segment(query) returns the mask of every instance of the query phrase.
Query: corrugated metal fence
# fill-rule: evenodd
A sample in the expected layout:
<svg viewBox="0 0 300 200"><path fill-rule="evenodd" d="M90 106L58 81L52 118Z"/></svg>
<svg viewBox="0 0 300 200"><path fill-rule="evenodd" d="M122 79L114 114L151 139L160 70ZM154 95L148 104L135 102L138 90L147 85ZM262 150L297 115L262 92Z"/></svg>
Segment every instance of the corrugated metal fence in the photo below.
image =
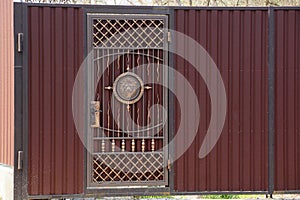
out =
<svg viewBox="0 0 300 200"><path fill-rule="evenodd" d="M300 174L299 97L300 93L299 89L300 17L300 9L251 8L247 9L225 8L210 9L206 8L160 8L169 12L170 27L193 38L208 52L218 68L224 83L227 96L227 113L224 128L217 144L206 158L199 159L198 152L206 134L211 117L211 100L204 80L186 60L179 56L170 57L170 63L174 63L174 68L187 78L195 91L200 104L201 115L199 128L195 140L185 153L175 163L169 174L170 180L166 191L175 194L186 194L208 192L252 192L273 193L273 186L276 191L283 190L300 191ZM28 117L28 137L28 152L25 152L25 170L29 174L24 176L28 179L28 195L36 197L40 195L87 194L85 189L84 148L74 126L72 114L72 91L74 80L84 56L86 12L100 12L97 8L78 6L49 6L33 4L27 4L26 13L28 28L28 62L24 60L28 67ZM127 7L102 7L101 13L108 13L159 13L155 8L149 7L132 8L129 12ZM196 123L190 115L183 120L180 115L180 107L186 107L190 104L180 105L174 101L174 123L174 130L178 128L180 121L184 120L190 123ZM175 48L184 47L186 56L192 52L186 41L174 42ZM179 85L175 79L174 86L185 92L185 85ZM184 139L189 137L189 127L185 127ZM177 151L182 143L177 143L174 147L175 156ZM210 79L210 69L206 69L206 76ZM139 192L144 195L148 190L142 188ZM100 193L102 188L98 188L93 192Z"/></svg>
<svg viewBox="0 0 300 200"><path fill-rule="evenodd" d="M72 90L77 72L83 60L84 53L83 40L83 14L82 9L69 8L30 7L28 11L28 28L29 32L28 45L28 88L29 114L28 118L29 124L28 157L28 193L32 195L43 194L77 194L83 192L83 176L84 172L83 153L83 146L81 141L77 134L73 120L72 109Z"/></svg>
<svg viewBox="0 0 300 200"><path fill-rule="evenodd" d="M200 105L200 126L194 142L185 154L175 163L175 191L182 192L207 191L268 191L268 81L267 77L268 71L268 14L267 9L261 10L206 10L180 9L175 11L175 29L193 38L207 51L216 64L223 78L227 95L227 114L225 124L220 139L210 154L203 159L199 159L198 154L201 145L211 119L211 101L205 84L201 76L183 59L177 58L175 68L187 77L197 94ZM176 114L176 124L180 124L180 115ZM185 45L187 54L191 53L189 46ZM210 69L207 69L206 76L210 76ZM187 126L184 131L189 134ZM184 120L191 121L192 117Z"/></svg>
<svg viewBox="0 0 300 200"><path fill-rule="evenodd" d="M274 11L275 27L275 107L275 185L275 190L279 191L290 190L300 190L300 184L300 114L299 116L300 108L299 106L300 102L300 71L299 73L300 65L300 10L290 9L291 10L278 9Z"/></svg>

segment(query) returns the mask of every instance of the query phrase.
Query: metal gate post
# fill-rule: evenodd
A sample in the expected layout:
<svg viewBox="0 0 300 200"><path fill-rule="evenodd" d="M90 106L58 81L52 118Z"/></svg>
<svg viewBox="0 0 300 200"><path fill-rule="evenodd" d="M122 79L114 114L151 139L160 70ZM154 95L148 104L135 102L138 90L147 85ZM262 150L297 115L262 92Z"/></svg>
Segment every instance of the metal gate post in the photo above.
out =
<svg viewBox="0 0 300 200"><path fill-rule="evenodd" d="M27 5L22 3L14 3L14 41L15 45L14 66L14 109L14 118L15 122L14 131L15 133L14 150L14 199L19 200L27 199L28 195L27 186L27 174L28 170L27 165L27 152L28 142L27 138L28 132L28 127L27 123L28 119L27 115L28 111L28 67L27 63L28 59L27 38Z"/></svg>
<svg viewBox="0 0 300 200"><path fill-rule="evenodd" d="M274 130L275 110L275 78L274 51L274 9L271 7L269 7L268 14L269 21L268 24L268 77L268 193L272 198L272 194L274 191L274 136L275 128Z"/></svg>

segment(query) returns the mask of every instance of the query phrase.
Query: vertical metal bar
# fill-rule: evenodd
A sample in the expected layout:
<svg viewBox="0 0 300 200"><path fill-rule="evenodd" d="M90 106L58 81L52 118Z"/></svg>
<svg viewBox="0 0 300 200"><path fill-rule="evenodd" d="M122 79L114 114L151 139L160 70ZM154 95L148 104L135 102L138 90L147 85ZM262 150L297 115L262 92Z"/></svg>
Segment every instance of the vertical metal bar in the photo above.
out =
<svg viewBox="0 0 300 200"><path fill-rule="evenodd" d="M274 10L271 6L268 11L269 25L268 23L269 28L268 33L268 67L268 192L271 196L274 191L274 135L275 131L274 127L275 123L274 124L275 114L275 72L274 51L274 17Z"/></svg>
<svg viewBox="0 0 300 200"><path fill-rule="evenodd" d="M169 28L168 21L168 17L165 17L164 20L164 27L163 25L165 38L164 40L162 53L163 57L163 65L168 65L168 52L169 41L172 41L171 37L171 33L169 31L168 26ZM169 178L169 172L171 164L170 162L169 149L167 149L162 153L164 153L164 157L163 155L164 160L163 161L167 168L164 169L164 180L166 184L168 184ZM163 101L162 101L167 110L169 111L169 101L168 89L167 89L163 87ZM169 130L169 126L165 126L163 130L163 146L168 144L168 140L170 131ZM165 70L163 66L162 73L162 77L164 85L168 85L169 88L169 86L168 82L169 78L168 70ZM167 120L168 125L169 123L169 113L167 113L167 117L162 115L162 122L166 122L164 121ZM169 148L171 148L169 144Z"/></svg>
<svg viewBox="0 0 300 200"><path fill-rule="evenodd" d="M115 150L115 140L114 136L115 134L114 129L115 131L115 126L114 117L112 117L112 130L113 130L112 134L113 140L112 138L112 142L111 146L112 144L111 151L114 152ZM110 85L112 85L114 81L115 69L114 70L115 66L115 58L114 56L115 52L113 48L112 51L112 63L111 61L112 67L112 78L111 82L112 81ZM114 100L112 103L112 115L114 114L115 106ZM112 95L114 94L109 94Z"/></svg>
<svg viewBox="0 0 300 200"><path fill-rule="evenodd" d="M86 45L90 48L87 50L91 51L91 56L88 62L88 71L86 79L88 83L86 90L88 95L87 94L88 102L92 101L90 100L95 100L94 94L95 84L95 76L98 76L95 71L95 67L97 66L98 62L95 64L96 61L94 60L95 56L98 56L98 52L94 49L93 40L92 33L93 35L93 18L89 18L88 21L88 45ZM88 153L89 161L88 166L89 164L89 170L87 176L88 176L89 184L93 181L93 161L94 157L92 153L94 152L94 147L93 138L94 130L89 128L87 129L87 133ZM90 114L86 113L86 117Z"/></svg>
<svg viewBox="0 0 300 200"><path fill-rule="evenodd" d="M99 93L99 88L97 86L98 85L100 80L101 80L101 77L99 77L99 74L101 74L102 71L101 66L101 60L103 59L97 59L97 77L96 94L97 92L96 98L97 98L96 100L100 102L100 109L103 110L103 103L101 97ZM97 55L96 58L98 58L102 56L101 53L101 51L97 49L93 50L98 52L95 54ZM100 137L101 134L100 133L101 129L97 128L96 131L96 137ZM99 151L99 146L100 141L97 140L96 143L96 147L98 153ZM101 126L101 119L103 119L102 115L99 120L100 128ZM94 146L92 148L93 154L96 151L94 147ZM94 145L94 142L93 140L93 144L91 145ZM98 114L101 115L101 112ZM101 72L100 71L101 69Z"/></svg>
<svg viewBox="0 0 300 200"><path fill-rule="evenodd" d="M166 90L168 96L168 100L166 100L168 105L168 117L167 115L168 123L168 133L167 131L168 137L167 135L169 142L174 136L175 125L174 118L175 120L174 113L175 108L174 105L174 97L171 91L174 87L174 76L171 70L168 69L166 72L167 74L167 78L166 83L167 81L169 90L170 91ZM170 68L174 68L174 55L168 52L172 52L172 48L174 48L174 42L173 42L166 44L166 49L165 49L168 53L166 54L167 60L169 60L168 64ZM171 192L175 191L174 184L174 165L171 165L171 169L169 171L169 184L170 190ZM171 30L174 30L174 21L175 17L174 10L170 10L169 21L169 26ZM174 145L171 143L169 143L168 155L169 157L168 159L172 161L174 156ZM172 38L172 40L170 41L174 41L176 40ZM172 33L171 36L172 37Z"/></svg>
<svg viewBox="0 0 300 200"><path fill-rule="evenodd" d="M111 125L110 124L110 104L109 91L107 91L107 96L105 97L108 97L104 100L106 104L106 100L107 102L107 113L106 111L107 119L107 126L108 130L106 134L104 134L104 137L103 135L105 142L105 148L103 148L109 150L109 145L108 147L106 146L107 138L105 137L110 137L111 135L111 131L109 131ZM109 86L110 77L111 73L112 73L109 65L110 61L110 51L111 50L107 49L106 54L107 55L105 55L107 59L105 64L106 68L105 68L107 71L108 72L107 77L108 82L104 84L108 84ZM104 86L105 88L105 85ZM105 151L106 153L106 150Z"/></svg>
<svg viewBox="0 0 300 200"><path fill-rule="evenodd" d="M135 104L132 104L132 110L131 108L132 114L132 126L131 131L134 131L135 114ZM134 74L135 70L134 67L135 69L134 63L135 65L135 51L133 50L131 50L132 58L131 57L132 61L132 71ZM132 151L134 152L137 146L136 143L138 142L138 138L136 141L134 140L135 134L133 134L133 143L132 147L133 145Z"/></svg>
<svg viewBox="0 0 300 200"><path fill-rule="evenodd" d="M129 61L129 51L131 50L127 49L126 56L126 71L128 72L130 70ZM127 136L130 143L130 134L128 134L129 132L129 120L130 119L126 118L126 126ZM130 116L130 109L131 111L130 106L128 103L126 106L127 107L126 110L127 108L126 112L128 112L128 116ZM129 149L132 149L132 145L130 145L131 143L128 145L130 146ZM125 143L126 145L126 140Z"/></svg>
<svg viewBox="0 0 300 200"><path fill-rule="evenodd" d="M122 104L122 136L123 138L121 144L121 151L124 152L126 148L126 142L124 138L125 138L125 118L124 114L125 110L125 106L126 105ZM122 55L122 73L126 72L125 71L125 51L123 48Z"/></svg>
<svg viewBox="0 0 300 200"><path fill-rule="evenodd" d="M149 127L150 121L150 102L149 97L150 99L151 93L149 92L148 91L147 100L147 124ZM147 80L149 80L150 72L150 54L149 49L146 49L147 53ZM149 148L148 150L151 151L151 145L150 148L149 146L148 142L152 142L151 141L150 136L150 131L148 128L147 132L147 136L148 140L147 142L146 140L146 146L149 147ZM150 95L148 94L150 93Z"/></svg>
<svg viewBox="0 0 300 200"><path fill-rule="evenodd" d="M158 50L157 67L157 76L158 76L156 80L157 80L158 84L163 83L159 80L163 81L163 77L161 76L160 59L160 51L162 50ZM157 95L156 93L157 104L158 104L162 103L160 101L164 102L163 101L164 97L163 96L163 87L160 85L158 85L159 89L158 89L159 91ZM157 124L160 124L160 107L157 107ZM161 131L163 134L164 130L160 131L162 130L157 129L157 133L156 137L160 137ZM159 142L157 143L160 145L163 144L164 140L165 139L158 139ZM164 162L164 153L163 155L163 164ZM162 148L159 145L158 150L160 148ZM163 56L162 54L162 58L163 60Z"/></svg>
<svg viewBox="0 0 300 200"><path fill-rule="evenodd" d="M138 126L141 124L139 123L140 117L140 112L139 114L140 111L138 105L137 108L137 118L136 123ZM137 65L136 67L139 68L140 64L140 58L139 49L137 49L137 63L136 61ZM138 128L137 137L140 137L140 135L139 131L139 127ZM142 140L139 138L139 142L140 141Z"/></svg>
<svg viewBox="0 0 300 200"><path fill-rule="evenodd" d="M99 70L99 64L98 60L95 60L95 54L97 58L99 56L98 51L96 50L92 47L91 51L92 50L93 51L92 64L91 66L94 66L91 69L91 73L90 75L94 77L91 81L90 78L89 76L87 80L92 82L92 86L90 89L95 87L95 82L97 82L98 78ZM88 139L91 140L89 150L90 148L91 153L94 153L95 148L94 145L94 136L95 132L96 132L98 136L98 130L92 129L91 132L91 138ZM91 90L92 93L90 97L92 101L98 101L97 96L96 99L93 95L93 92L95 91ZM93 157L92 155L92 159L93 161ZM93 80L94 80L93 83L92 80ZM93 163L93 162L94 161L90 162ZM100 122L99 123L100 125Z"/></svg>
<svg viewBox="0 0 300 200"><path fill-rule="evenodd" d="M86 187L91 184L91 179L92 167L90 163L92 162L90 157L89 146L90 143L88 135L90 129L87 118L84 118L87 120L83 123L85 123L84 128L87 134L84 135L84 142L87 146L89 148L85 148L84 157L84 164L85 168L84 179L84 187ZM84 52L84 56L87 57L92 48L91 36L92 30L91 21L92 21L90 16L89 16L85 13L86 28L84 31L84 38L86 43ZM89 86L89 71L85 74L85 79L84 86L87 96L86 94L84 98L85 104L83 105L87 105L87 103L85 103L90 101L90 99L88 90ZM87 116L90 114L85 110L84 115ZM90 62L88 59L88 63Z"/></svg>
<svg viewBox="0 0 300 200"><path fill-rule="evenodd" d="M145 99L146 95L144 93L144 97L142 99L142 125L144 128L145 124ZM144 65L145 63L144 50L142 50L142 65L141 63L142 70L141 68L142 72L142 79L145 83L145 69L144 71L145 67ZM144 136L145 138L145 134L143 131L142 136L143 134L142 143L142 152L145 152L146 148L145 147L145 141Z"/></svg>
<svg viewBox="0 0 300 200"><path fill-rule="evenodd" d="M105 59L106 59L105 55L105 51L106 50L102 49L102 77L99 78L102 78L102 126L105 127L106 125L104 124L105 112L105 89L104 91L105 85L104 78L105 74L104 76L105 70ZM105 144L104 139L105 131L106 130L102 129L101 134L102 138L101 147L101 152L103 152L103 149Z"/></svg>
<svg viewBox="0 0 300 200"><path fill-rule="evenodd" d="M154 49L152 49L152 61L151 65L152 67L152 71L151 69L152 73L151 75L152 77L152 85L153 83L152 89L153 87L152 92L152 105L156 104L155 103L155 84L154 86L155 80L155 51L158 51ZM152 134L151 151L154 152L155 150L155 136L154 138L155 133L155 129L152 129ZM152 121L153 123L156 115L155 114L155 110L154 108L152 117Z"/></svg>
<svg viewBox="0 0 300 200"><path fill-rule="evenodd" d="M118 109L117 124L117 130L121 130L120 127L120 117L121 107L119 103L118 105ZM117 52L118 57L117 61L117 65L118 73L120 73L120 60L121 56L120 53L120 49L118 49ZM120 137L120 132L117 133L118 137Z"/></svg>

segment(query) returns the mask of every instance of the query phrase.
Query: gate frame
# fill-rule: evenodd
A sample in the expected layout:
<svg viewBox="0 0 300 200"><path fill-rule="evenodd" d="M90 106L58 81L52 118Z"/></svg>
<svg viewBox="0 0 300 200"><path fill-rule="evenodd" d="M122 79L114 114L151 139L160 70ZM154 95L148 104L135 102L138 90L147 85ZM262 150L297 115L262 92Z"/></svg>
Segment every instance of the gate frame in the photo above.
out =
<svg viewBox="0 0 300 200"><path fill-rule="evenodd" d="M89 48L88 43L90 39L88 33L89 28L90 30L88 19L90 18L91 14L96 16L98 13L99 15L112 14L119 15L126 14L153 15L151 16L160 15L165 15L167 19L167 29L174 29L174 10L167 7L163 7L158 9L154 9L158 7L143 6L139 7L125 6L107 6L104 8L101 6L83 6L84 20L84 57L86 58L89 53ZM86 148L84 150L84 194L95 194L100 196L98 197L104 196L98 193L103 193L107 196L113 196L148 195L166 195L170 194L174 187L174 170L172 164L170 170L166 170L166 176L168 185L164 187L160 187L154 188L155 187L143 188L143 187L124 188L127 186L122 186L123 188L107 188L89 188L87 181L87 172L89 167L87 165L89 159L87 158L88 152ZM171 90L164 94L168 96L167 106L168 104L168 125L167 130L168 135L167 137L169 142L172 137L173 139L174 121L175 119L173 113L174 111L170 107L174 108L173 96ZM167 64L173 68L173 56L167 53ZM169 87L173 87L173 80L171 80L169 72L167 72L168 79L167 79ZM169 147L168 152L168 158L173 157L173 147ZM168 49L172 48L172 42L168 42ZM87 96L85 99L85 105L88 105L89 101ZM90 127L86 122L85 129L87 132ZM86 77L86 80L89 80L89 72ZM89 88L87 82L85 88Z"/></svg>
<svg viewBox="0 0 300 200"><path fill-rule="evenodd" d="M94 61L91 60L95 58L91 58L85 57L89 59L87 62L89 67L88 66L86 77L86 88L85 86L86 94L86 101L85 105L88 106L89 102L93 101L92 97L95 90L93 83L95 83L94 77L95 69ZM98 13L87 13L87 40L86 42L87 46L86 48L88 52L94 51L93 40L93 36L91 35L93 32L93 28L92 19L105 19L105 13ZM147 19L157 20L161 20L165 21L166 25L163 29L168 30L168 15L146 14L127 14L126 12L126 17L123 18L127 20L136 19L149 20ZM101 189L101 184L92 184L91 180L88 176L91 169L88 165L92 165L92 155L88 156L89 153L87 152L86 172L87 178L86 180L88 189ZM86 135L93 135L93 131L100 128L91 128L89 120L89 111L87 111L86 116L86 128L85 141L87 145L87 149L91 148L92 139ZM168 185L169 181L168 179L169 171L165 166L164 168L164 180L158 183L144 183L145 186L154 187L160 187ZM128 183L128 185L120 183L112 184L109 183L105 184L103 188L108 187L132 187L143 187L140 183L136 182L132 183ZM168 50L168 33L164 30L165 39L164 44L163 51ZM166 105L168 110L168 92L163 92L162 97L163 97L163 101ZM163 163L167 164L169 157L169 151L167 150L163 152L163 156L168 156L163 158ZM169 136L168 127L163 129L165 132L163 142L168 142ZM110 13L109 17L116 17L117 21L122 19L122 14L116 13ZM164 56L164 61L163 65L168 65L168 52L163 52ZM164 81L168 81L168 71L163 70ZM122 49L122 47L116 47L111 50ZM103 47L103 50L108 49L108 48ZM151 51L151 48L147 49ZM137 15L140 17L135 17Z"/></svg>

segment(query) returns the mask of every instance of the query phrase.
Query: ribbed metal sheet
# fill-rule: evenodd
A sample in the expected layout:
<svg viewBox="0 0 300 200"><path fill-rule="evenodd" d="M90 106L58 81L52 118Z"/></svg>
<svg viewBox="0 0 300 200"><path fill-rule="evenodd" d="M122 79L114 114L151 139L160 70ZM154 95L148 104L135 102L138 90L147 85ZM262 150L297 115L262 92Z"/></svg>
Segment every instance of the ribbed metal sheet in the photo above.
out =
<svg viewBox="0 0 300 200"><path fill-rule="evenodd" d="M275 13L275 190L300 190L300 108L300 76L299 72L300 66L300 10L276 10Z"/></svg>
<svg viewBox="0 0 300 200"><path fill-rule="evenodd" d="M84 175L84 150L83 145L76 131L72 114L72 91L75 78L84 56L83 15L82 9L76 8L46 7L28 7L29 57L28 63L29 69L29 89L28 93L29 103L28 107L29 113L28 119L29 127L28 154L29 152L28 171L28 191L29 195L63 194L77 194L83 192Z"/></svg>
<svg viewBox="0 0 300 200"><path fill-rule="evenodd" d="M14 57L13 48L13 4L12 0L2 0L0 3L0 163L13 166L14 162L14 98L14 83L13 85L14 77L14 67L13 61Z"/></svg>
<svg viewBox="0 0 300 200"><path fill-rule="evenodd" d="M267 78L268 70L268 10L204 10L180 9L175 11L175 30L186 34L194 39L202 45L210 55L218 67L224 82L227 95L227 115L223 131L219 140L211 152L204 159L199 159L198 154L209 124L211 115L211 103L207 88L201 76L192 68L188 62L178 56L175 60L175 68L187 77L198 97L200 104L200 125L195 140L187 151L174 165L175 172L175 192L234 191L266 191L268 187L268 86ZM179 125L180 120L185 120L193 123L193 118L180 119L180 113L177 105L175 124ZM187 45L183 45L186 50L187 54L190 50ZM173 148L177 149L183 143L179 143ZM186 138L189 133L186 126L185 130ZM192 104L180 106L188 107ZM209 68L206 75L209 76ZM175 79L175 87L183 87L176 85Z"/></svg>

